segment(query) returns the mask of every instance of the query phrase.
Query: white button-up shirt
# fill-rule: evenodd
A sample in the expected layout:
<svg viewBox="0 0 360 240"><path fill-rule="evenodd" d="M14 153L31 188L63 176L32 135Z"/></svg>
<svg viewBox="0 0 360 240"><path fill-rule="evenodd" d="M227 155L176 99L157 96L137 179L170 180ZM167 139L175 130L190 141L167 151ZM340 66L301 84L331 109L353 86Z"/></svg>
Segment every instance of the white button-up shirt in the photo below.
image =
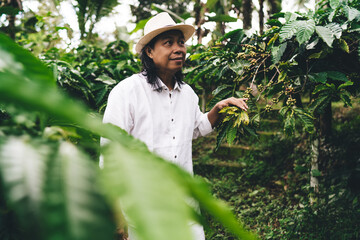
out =
<svg viewBox="0 0 360 240"><path fill-rule="evenodd" d="M120 127L136 138L144 142L150 150L168 160L180 166L189 172L193 173L192 164L192 139L200 136L204 136L213 130L206 114L201 112L198 105L198 97L188 84L179 85L176 83L173 90L170 91L159 79L160 86L162 89L161 93L154 88L147 82L146 77L139 73L132 76L120 82L110 93L103 120L104 123L110 123Z"/></svg>

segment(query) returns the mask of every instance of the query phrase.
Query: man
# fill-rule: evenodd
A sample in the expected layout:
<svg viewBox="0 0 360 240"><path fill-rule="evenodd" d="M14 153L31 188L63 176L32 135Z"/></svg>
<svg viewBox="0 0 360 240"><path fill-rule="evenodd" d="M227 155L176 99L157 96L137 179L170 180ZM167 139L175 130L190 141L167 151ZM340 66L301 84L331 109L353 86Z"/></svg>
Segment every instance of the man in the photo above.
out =
<svg viewBox="0 0 360 240"><path fill-rule="evenodd" d="M185 24L176 24L170 16L165 12L157 15L150 19L145 26L144 35L136 45L135 49L140 55L143 67L142 72L134 75L120 82L110 93L107 106L104 115L103 123L111 123L124 129L130 134L144 142L150 150L192 173L192 139L200 136L204 136L212 131L220 115L219 111L224 107L231 105L237 106L243 110L247 110L246 99L230 98L218 102L210 112L204 114L199 109L197 96L190 86L183 82L182 68L185 62L186 50L185 42L192 36L195 30L193 26ZM200 240L205 239L202 227L197 225L193 225L194 240ZM129 238L133 240L131 233Z"/></svg>

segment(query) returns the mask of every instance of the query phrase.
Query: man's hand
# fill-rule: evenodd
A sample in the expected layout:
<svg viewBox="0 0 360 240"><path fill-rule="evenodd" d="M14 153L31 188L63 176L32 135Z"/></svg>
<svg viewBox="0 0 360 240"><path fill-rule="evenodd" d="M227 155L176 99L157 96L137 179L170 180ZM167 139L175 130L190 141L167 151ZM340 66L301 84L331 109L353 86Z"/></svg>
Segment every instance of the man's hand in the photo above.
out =
<svg viewBox="0 0 360 240"><path fill-rule="evenodd" d="M219 111L225 107L230 106L236 106L245 111L247 111L248 107L246 103L246 101L249 99L245 98L240 98L230 97L219 102L212 108L208 114L208 118L213 128L214 127L215 127L220 116L220 115Z"/></svg>

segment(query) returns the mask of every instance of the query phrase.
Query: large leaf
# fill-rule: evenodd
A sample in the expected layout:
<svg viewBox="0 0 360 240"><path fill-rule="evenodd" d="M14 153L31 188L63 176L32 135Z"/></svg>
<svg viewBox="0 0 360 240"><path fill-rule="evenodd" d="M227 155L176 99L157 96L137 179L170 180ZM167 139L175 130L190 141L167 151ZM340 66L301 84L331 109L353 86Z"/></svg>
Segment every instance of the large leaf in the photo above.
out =
<svg viewBox="0 0 360 240"><path fill-rule="evenodd" d="M4 69L17 74L24 76L29 79L35 79L45 85L51 85L55 86L55 81L52 74L50 70L44 67L40 60L36 59L30 52L26 51L16 44L14 44L10 38L3 34L0 34L0 72Z"/></svg>
<svg viewBox="0 0 360 240"><path fill-rule="evenodd" d="M326 27L320 26L316 26L315 28L317 33L324 42L330 47L332 47L332 44L334 40L334 35L330 29Z"/></svg>
<svg viewBox="0 0 360 240"><path fill-rule="evenodd" d="M298 30L296 34L297 41L301 44L307 42L311 37L315 30L315 21L312 19L311 19L307 21L298 21L300 22L298 28Z"/></svg>
<svg viewBox="0 0 360 240"><path fill-rule="evenodd" d="M9 138L0 147L0 168L3 181L6 185L9 199L12 203L21 209L22 213L24 213L24 217L31 212L34 213L39 213L41 202L43 196L42 190L44 181L44 170L45 166L44 162L48 149L44 148L40 148L36 149L33 145L30 144L30 139L25 139Z"/></svg>
<svg viewBox="0 0 360 240"><path fill-rule="evenodd" d="M130 228L134 228L138 239L172 239L176 240L191 239L188 225L192 218L192 212L186 202L186 188L182 185L177 176L173 173L172 168L164 161L142 151L138 151L135 153L121 145L113 142L104 155L104 167L103 171L104 187L114 203L119 204L119 209L121 208L125 213L129 222Z"/></svg>
<svg viewBox="0 0 360 240"><path fill-rule="evenodd" d="M47 235L46 239L92 239L111 238L115 230L115 226L111 217L110 209L105 199L101 194L102 192L98 180L97 168L84 153L80 152L75 146L66 142L62 142L59 146L55 155L48 159L47 164L44 196L46 201L44 201L44 224L47 229Z"/></svg>
<svg viewBox="0 0 360 240"><path fill-rule="evenodd" d="M329 23L331 24L327 24L326 26L329 30L330 28L330 30L337 39L341 39L340 38L342 34L342 30L343 31L340 25L341 24L333 23Z"/></svg>
<svg viewBox="0 0 360 240"><path fill-rule="evenodd" d="M348 7L345 8L347 15L349 21L353 21L355 18L359 18L360 16L360 11L357 9L350 7L346 6Z"/></svg>
<svg viewBox="0 0 360 240"><path fill-rule="evenodd" d="M292 37L297 33L300 21L293 21L286 24L281 28L279 36L280 37L280 41L282 42L286 40L291 38Z"/></svg>

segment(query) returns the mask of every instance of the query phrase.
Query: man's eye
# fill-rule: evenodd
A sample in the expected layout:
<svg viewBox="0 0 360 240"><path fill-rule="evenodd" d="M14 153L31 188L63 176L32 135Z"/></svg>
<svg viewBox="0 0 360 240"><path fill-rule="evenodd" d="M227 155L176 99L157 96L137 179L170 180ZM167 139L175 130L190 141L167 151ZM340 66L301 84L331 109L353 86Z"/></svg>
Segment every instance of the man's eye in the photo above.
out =
<svg viewBox="0 0 360 240"><path fill-rule="evenodd" d="M185 41L184 40L180 40L179 43L179 44L184 45L185 43Z"/></svg>
<svg viewBox="0 0 360 240"><path fill-rule="evenodd" d="M167 41L163 44L167 45L171 45L173 43L170 41L171 40Z"/></svg>

